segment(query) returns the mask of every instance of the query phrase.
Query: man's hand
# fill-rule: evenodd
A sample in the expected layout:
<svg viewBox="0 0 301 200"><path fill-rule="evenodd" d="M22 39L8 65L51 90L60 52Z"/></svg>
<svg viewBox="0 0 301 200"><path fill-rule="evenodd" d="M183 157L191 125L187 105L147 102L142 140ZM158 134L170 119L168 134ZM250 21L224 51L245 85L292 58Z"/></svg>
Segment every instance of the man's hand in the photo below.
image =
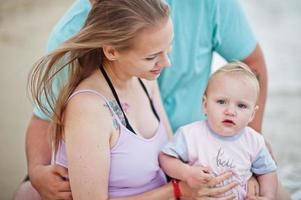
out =
<svg viewBox="0 0 301 200"><path fill-rule="evenodd" d="M259 195L259 184L257 180L253 175L248 181L247 186L248 184L247 189L248 187L247 192L247 196L248 198L246 199L251 199Z"/></svg>
<svg viewBox="0 0 301 200"><path fill-rule="evenodd" d="M72 199L72 197L68 176L68 170L65 168L59 165L50 165L46 166L42 165L38 165L30 172L29 177L30 175L30 180L34 188L38 191L41 196L42 199L45 200L62 199L67 200Z"/></svg>

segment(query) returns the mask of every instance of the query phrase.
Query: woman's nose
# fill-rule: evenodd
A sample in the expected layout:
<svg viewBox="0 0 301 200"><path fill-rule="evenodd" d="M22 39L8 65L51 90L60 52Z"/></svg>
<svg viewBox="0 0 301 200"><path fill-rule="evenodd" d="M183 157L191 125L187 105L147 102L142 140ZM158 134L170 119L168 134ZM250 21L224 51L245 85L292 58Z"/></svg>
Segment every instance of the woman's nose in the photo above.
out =
<svg viewBox="0 0 301 200"><path fill-rule="evenodd" d="M161 58L157 64L158 66L163 67L167 67L171 66L171 64L170 60L168 56L168 54L163 54L162 53Z"/></svg>

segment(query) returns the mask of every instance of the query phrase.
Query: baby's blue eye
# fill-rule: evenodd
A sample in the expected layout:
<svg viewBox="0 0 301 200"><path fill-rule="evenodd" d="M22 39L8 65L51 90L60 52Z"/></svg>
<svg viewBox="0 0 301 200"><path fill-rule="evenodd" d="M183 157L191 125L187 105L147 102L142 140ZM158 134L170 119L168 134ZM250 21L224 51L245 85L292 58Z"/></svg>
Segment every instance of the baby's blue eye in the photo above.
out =
<svg viewBox="0 0 301 200"><path fill-rule="evenodd" d="M224 100L217 100L216 102L219 104L225 104L227 102Z"/></svg>
<svg viewBox="0 0 301 200"><path fill-rule="evenodd" d="M239 103L238 106L239 108L246 109L248 106L242 103Z"/></svg>

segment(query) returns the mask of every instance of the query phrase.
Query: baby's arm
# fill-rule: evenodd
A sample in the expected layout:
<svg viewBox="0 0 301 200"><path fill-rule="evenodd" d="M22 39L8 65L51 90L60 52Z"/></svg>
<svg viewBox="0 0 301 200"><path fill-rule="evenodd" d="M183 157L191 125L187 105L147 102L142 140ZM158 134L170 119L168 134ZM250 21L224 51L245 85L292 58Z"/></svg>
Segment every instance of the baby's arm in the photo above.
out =
<svg viewBox="0 0 301 200"><path fill-rule="evenodd" d="M161 167L166 174L171 177L180 180L185 180L185 176L189 170L189 166L181 161L177 158L173 157L161 152L159 156L159 160L160 164Z"/></svg>
<svg viewBox="0 0 301 200"><path fill-rule="evenodd" d="M187 144L184 136L184 132L180 129L179 129L171 140L165 145L160 154L159 157L160 164L165 173L169 176L173 178L187 182L190 187L196 187L203 183L207 182L213 176L209 174L209 170L207 168L200 166L192 166L188 164L189 160Z"/></svg>
<svg viewBox="0 0 301 200"><path fill-rule="evenodd" d="M159 158L161 167L167 175L173 178L187 182L188 185L195 188L209 181L213 176L209 173L209 169L199 166L191 166L174 157L168 155L163 153L160 153Z"/></svg>

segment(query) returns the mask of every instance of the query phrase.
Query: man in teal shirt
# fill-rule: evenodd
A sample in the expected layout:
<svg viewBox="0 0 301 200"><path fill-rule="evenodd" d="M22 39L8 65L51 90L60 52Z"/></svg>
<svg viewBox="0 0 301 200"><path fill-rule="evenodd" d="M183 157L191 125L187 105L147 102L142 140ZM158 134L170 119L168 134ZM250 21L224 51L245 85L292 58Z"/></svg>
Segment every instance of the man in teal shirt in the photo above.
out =
<svg viewBox="0 0 301 200"><path fill-rule="evenodd" d="M199 114L199 107L202 95L207 83L211 70L213 52L217 52L228 61L237 60L241 60L248 64L257 74L260 80L261 92L259 102L260 109L256 117L251 126L260 132L265 101L266 97L267 79L266 70L263 56L260 48L248 24L245 16L237 0L166 0L171 7L172 17L174 25L175 38L173 44L173 49L170 55L172 66L162 72L158 80L161 92L162 99L171 124L174 131L180 126L198 120L203 119L204 115ZM30 180L23 184L16 196L23 195L21 199L26 199L24 191L31 187L31 182L44 199L69 199L71 195L69 182L60 177L67 177L67 170L60 166L50 165L51 155L47 133L47 129L49 125L49 119L40 109L36 107L27 131L26 144L26 150ZM50 52L81 29L91 7L89 0L77 0L61 19L54 28L49 39L47 51ZM34 192L27 195L34 195L38 196L38 193ZM53 90L57 90L58 84ZM66 77L66 72L62 77Z"/></svg>

